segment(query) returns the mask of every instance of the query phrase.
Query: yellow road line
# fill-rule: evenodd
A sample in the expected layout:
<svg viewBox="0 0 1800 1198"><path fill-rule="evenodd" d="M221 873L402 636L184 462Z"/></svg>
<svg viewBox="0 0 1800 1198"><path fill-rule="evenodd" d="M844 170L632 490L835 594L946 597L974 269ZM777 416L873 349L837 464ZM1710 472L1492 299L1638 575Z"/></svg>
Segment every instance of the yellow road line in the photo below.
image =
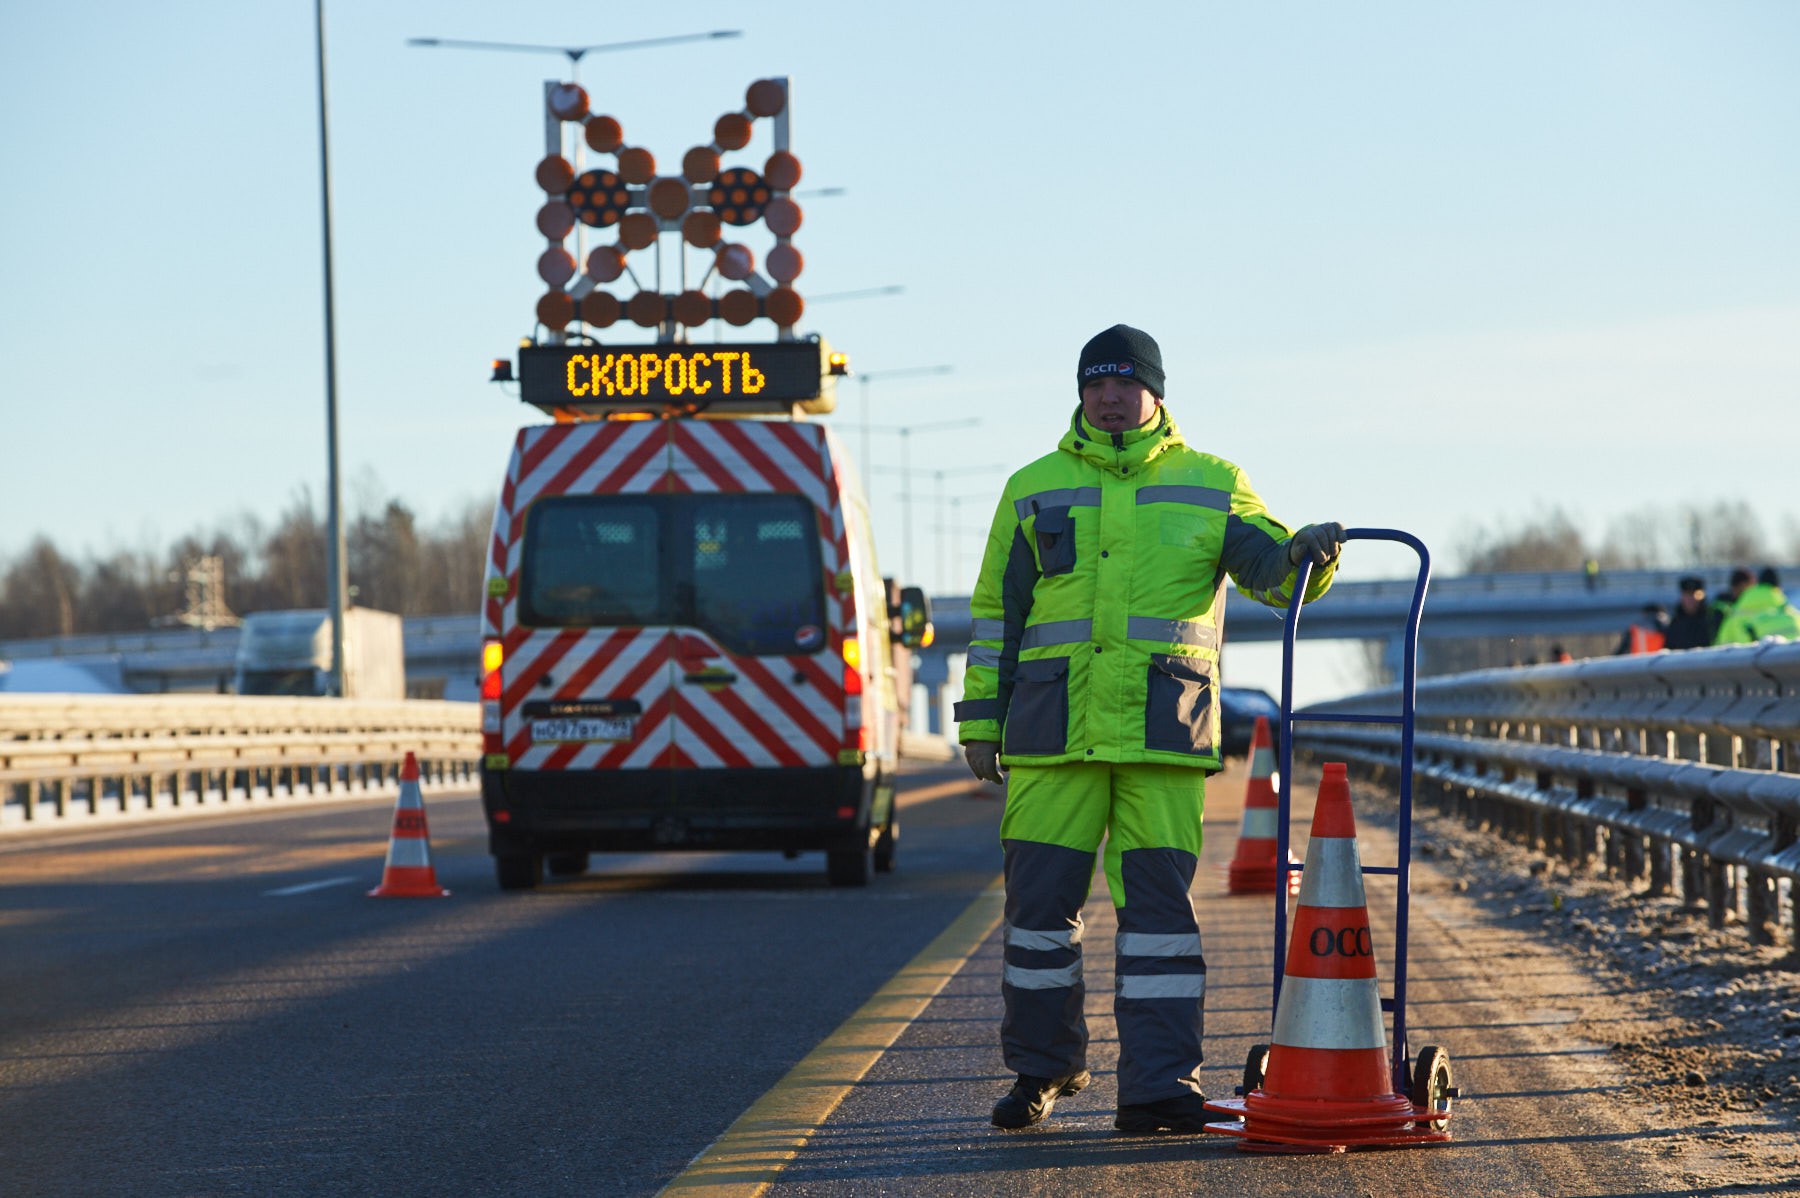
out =
<svg viewBox="0 0 1800 1198"><path fill-rule="evenodd" d="M929 1005L999 923L1004 909L999 877L933 941L755 1103L658 1195L704 1194L710 1198L758 1198L914 1019Z"/></svg>

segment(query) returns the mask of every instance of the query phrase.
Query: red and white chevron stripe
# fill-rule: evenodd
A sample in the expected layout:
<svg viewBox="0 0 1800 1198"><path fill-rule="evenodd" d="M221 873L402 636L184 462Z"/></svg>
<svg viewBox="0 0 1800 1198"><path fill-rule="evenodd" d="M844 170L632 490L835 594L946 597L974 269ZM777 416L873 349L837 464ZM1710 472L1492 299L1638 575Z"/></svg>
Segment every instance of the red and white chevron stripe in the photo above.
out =
<svg viewBox="0 0 1800 1198"><path fill-rule="evenodd" d="M841 450L822 426L791 422L679 420L559 424L521 430L494 520L488 578L506 580L505 595L490 595L484 606L484 636L503 640L502 741L513 769L561 770L835 765L843 748L856 748L858 727L875 727L878 703L874 580L855 570L844 512ZM766 657L732 655L700 630L671 628L567 630L520 628L516 606L525 518L531 503L541 496L656 492L785 493L806 496L819 519L822 587L827 600L826 644L816 653ZM635 698L642 706L631 741L533 745L522 707L529 700ZM865 650L862 695L846 695L842 652L848 636L860 636ZM715 667L733 680L710 682L686 677ZM866 627L858 627L858 610L868 613ZM839 577L854 578L850 589L839 586Z"/></svg>

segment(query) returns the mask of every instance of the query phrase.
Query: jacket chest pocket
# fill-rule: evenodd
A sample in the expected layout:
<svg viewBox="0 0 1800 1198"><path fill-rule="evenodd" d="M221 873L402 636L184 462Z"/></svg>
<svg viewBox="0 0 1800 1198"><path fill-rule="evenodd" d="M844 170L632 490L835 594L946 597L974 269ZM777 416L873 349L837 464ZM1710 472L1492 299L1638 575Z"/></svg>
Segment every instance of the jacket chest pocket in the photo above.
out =
<svg viewBox="0 0 1800 1198"><path fill-rule="evenodd" d="M1067 744L1069 662L1066 656L1022 661L1017 666L1004 731L1004 751L1009 754L1052 755L1064 752Z"/></svg>
<svg viewBox="0 0 1800 1198"><path fill-rule="evenodd" d="M1215 739L1212 723L1212 681L1204 662L1196 659L1163 654L1151 654L1147 671L1147 688L1145 710L1145 749L1209 756L1214 753Z"/></svg>
<svg viewBox="0 0 1800 1198"><path fill-rule="evenodd" d="M1076 564L1075 545L1075 524L1068 506L1060 506L1045 509L1037 513L1035 519L1035 535L1041 574L1047 577L1070 573Z"/></svg>

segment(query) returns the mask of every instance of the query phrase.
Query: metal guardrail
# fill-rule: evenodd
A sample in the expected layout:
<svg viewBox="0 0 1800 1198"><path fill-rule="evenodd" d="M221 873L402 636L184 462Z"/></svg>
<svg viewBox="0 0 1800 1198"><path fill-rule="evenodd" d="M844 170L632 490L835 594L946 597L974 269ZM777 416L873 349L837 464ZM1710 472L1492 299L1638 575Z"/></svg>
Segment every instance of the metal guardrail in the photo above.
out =
<svg viewBox="0 0 1800 1198"><path fill-rule="evenodd" d="M1795 906L1800 862L1800 643L1769 641L1760 644L1614 658L1425 679L1418 682L1413 787L1469 819L1582 868L1593 868L1704 907L1715 928L1739 921L1757 943L1772 943L1782 932L1800 946ZM1309 724L1296 734L1295 749L1316 756L1342 756L1380 769L1399 765L1400 730L1376 725ZM1398 710L1398 687L1310 706L1311 714Z"/></svg>
<svg viewBox="0 0 1800 1198"><path fill-rule="evenodd" d="M415 753L426 785L473 785L480 746L478 705L473 703L185 696L0 695L0 832L107 817L179 814L274 800L329 799L393 794L406 752Z"/></svg>

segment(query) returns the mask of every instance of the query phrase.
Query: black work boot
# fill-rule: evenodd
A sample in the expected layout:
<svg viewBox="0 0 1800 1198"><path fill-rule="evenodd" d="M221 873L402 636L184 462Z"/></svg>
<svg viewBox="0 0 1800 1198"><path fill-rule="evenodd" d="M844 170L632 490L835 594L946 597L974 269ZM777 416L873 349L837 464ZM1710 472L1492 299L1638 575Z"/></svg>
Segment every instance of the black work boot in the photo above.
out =
<svg viewBox="0 0 1800 1198"><path fill-rule="evenodd" d="M1090 1083L1091 1075L1086 1069L1056 1078L1045 1078L1021 1074L1010 1091L997 1102L992 1113L992 1123L1000 1128L1017 1129L1034 1125L1044 1120L1050 1113L1057 1098L1075 1095Z"/></svg>
<svg viewBox="0 0 1800 1198"><path fill-rule="evenodd" d="M1182 1094L1148 1103L1119 1106L1114 1125L1117 1130L1130 1134L1180 1134L1201 1132L1212 1117L1204 1108L1205 1099L1199 1092L1189 1091Z"/></svg>

